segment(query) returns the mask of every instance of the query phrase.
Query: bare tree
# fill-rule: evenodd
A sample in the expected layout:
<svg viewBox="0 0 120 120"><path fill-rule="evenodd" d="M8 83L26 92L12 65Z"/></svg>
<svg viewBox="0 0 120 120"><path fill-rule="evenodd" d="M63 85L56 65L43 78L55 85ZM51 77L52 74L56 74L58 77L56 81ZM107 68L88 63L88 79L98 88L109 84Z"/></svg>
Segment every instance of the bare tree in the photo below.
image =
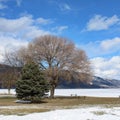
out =
<svg viewBox="0 0 120 120"><path fill-rule="evenodd" d="M13 50L5 51L4 56L4 66L8 66L0 73L1 82L2 80L2 85L6 88L8 88L8 94L10 94L10 91L13 86L15 87L16 80L17 80L20 75L20 72L22 67L25 63L26 58L25 57L27 49L23 47L21 47L21 48L17 50Z"/></svg>
<svg viewBox="0 0 120 120"><path fill-rule="evenodd" d="M55 89L59 83L60 78L62 78L66 80L70 80L72 79L85 82L90 82L92 77L92 74L89 61L86 55L85 51L81 50L82 49L77 49L73 43L67 39L58 37L57 36L45 35L46 36L42 36L35 39L30 43L29 42L28 48L25 48L23 47L18 50L6 53L5 59L6 63L12 66L22 66L27 62L31 61L31 60L37 63L41 66L45 73L47 78L48 79L51 86L50 93L50 97L53 98Z"/></svg>
<svg viewBox="0 0 120 120"><path fill-rule="evenodd" d="M0 73L0 77L2 82L2 85L3 87L8 89L8 94L10 94L11 87L12 88L15 84L15 76L11 68L11 71L10 69L6 69L4 72Z"/></svg>
<svg viewBox="0 0 120 120"><path fill-rule="evenodd" d="M27 48L23 47L20 48L15 50L13 49L14 50L5 51L3 58L4 56L4 64L14 67L22 67L26 62L26 57L28 53L27 52Z"/></svg>
<svg viewBox="0 0 120 120"><path fill-rule="evenodd" d="M13 69L13 67L6 65L0 65L0 75L1 87L3 88L7 88L8 90L8 94L10 94L10 91L12 87L15 87L15 83L18 78L18 73L19 69L17 68Z"/></svg>
<svg viewBox="0 0 120 120"><path fill-rule="evenodd" d="M92 74L90 67L90 64L86 55L85 51L78 49L75 46L71 41L67 40L67 39L49 35L46 35L35 39L32 43L29 44L29 58L33 58L36 62L38 62L46 73L47 77L50 82L51 87L50 92L50 97L53 98L54 96L54 91L56 87L58 84L59 78L61 77L66 79L69 80L74 77L75 78L80 81L90 82Z"/></svg>
<svg viewBox="0 0 120 120"><path fill-rule="evenodd" d="M9 66L8 67L7 69L6 67L6 70L1 73L0 72L0 76L1 82L3 86L8 88L8 92L10 95L10 90L13 85L15 86L15 83L19 76L20 76L20 72L22 68L28 61L28 60L33 59L29 57L29 51L31 50L27 51L29 50L25 47L22 47L18 49L14 49L12 50L10 49L9 51L5 51L4 56L3 54L4 60L4 64ZM8 69L9 67L11 69Z"/></svg>

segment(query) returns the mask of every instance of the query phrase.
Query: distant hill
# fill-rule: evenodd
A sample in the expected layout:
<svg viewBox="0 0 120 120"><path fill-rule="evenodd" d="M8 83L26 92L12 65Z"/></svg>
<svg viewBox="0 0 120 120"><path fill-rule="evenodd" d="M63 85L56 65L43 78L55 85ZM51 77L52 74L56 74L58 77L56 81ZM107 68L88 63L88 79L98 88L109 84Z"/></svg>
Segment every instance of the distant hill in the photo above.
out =
<svg viewBox="0 0 120 120"><path fill-rule="evenodd" d="M81 82L76 82L75 80L71 81L67 82L69 81L64 80L60 80L59 83L58 87L56 88L66 88L64 89L69 88L120 88L120 80L110 79L105 79L100 77L94 76L93 79L93 81L89 84ZM11 69L13 68L7 65L0 64L0 74L3 73L9 69ZM2 87L2 83L1 79L2 79L0 75L0 89ZM18 71L22 70L20 69L22 68L17 68Z"/></svg>
<svg viewBox="0 0 120 120"><path fill-rule="evenodd" d="M93 79L93 81L89 84L81 82L76 82L74 81L68 82L64 80L60 81L60 82L57 88L65 88L63 89L70 88L120 88L120 80L110 79L104 79L100 77L94 76Z"/></svg>
<svg viewBox="0 0 120 120"><path fill-rule="evenodd" d="M112 79L106 79L99 77L94 76L94 79L92 83L93 83L93 85L99 86L101 88L120 88L120 80Z"/></svg>

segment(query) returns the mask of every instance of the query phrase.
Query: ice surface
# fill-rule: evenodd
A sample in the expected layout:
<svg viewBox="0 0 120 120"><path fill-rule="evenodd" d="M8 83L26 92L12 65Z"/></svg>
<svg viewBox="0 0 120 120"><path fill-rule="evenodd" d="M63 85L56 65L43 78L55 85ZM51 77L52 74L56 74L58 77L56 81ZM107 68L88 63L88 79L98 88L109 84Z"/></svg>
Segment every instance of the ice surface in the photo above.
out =
<svg viewBox="0 0 120 120"><path fill-rule="evenodd" d="M120 95L120 88L118 89L56 89L55 91L55 95L58 96L69 96L73 95L74 97L74 95L81 96L86 96L101 97L119 97ZM2 93L3 94L7 94L8 93L7 89L0 89L0 95ZM15 90L13 88L11 91L12 94L15 94Z"/></svg>
<svg viewBox="0 0 120 120"><path fill-rule="evenodd" d="M75 95L80 96L86 96L101 97L119 97L120 95L120 89L56 89L55 91L55 95L69 96L73 95L77 96Z"/></svg>

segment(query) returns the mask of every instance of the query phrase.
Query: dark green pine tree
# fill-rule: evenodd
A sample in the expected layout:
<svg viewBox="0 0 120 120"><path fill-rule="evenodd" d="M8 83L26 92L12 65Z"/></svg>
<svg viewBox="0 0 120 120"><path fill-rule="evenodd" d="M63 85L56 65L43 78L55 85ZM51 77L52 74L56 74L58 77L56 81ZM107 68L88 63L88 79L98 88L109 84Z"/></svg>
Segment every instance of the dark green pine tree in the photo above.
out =
<svg viewBox="0 0 120 120"><path fill-rule="evenodd" d="M27 63L23 68L21 74L21 79L18 80L16 84L16 94L18 99L25 100L30 100L32 102L40 102L41 98L44 97L49 90L49 86L47 80L46 80L44 75L42 71L43 70L40 70L39 66L33 62L29 62L31 63Z"/></svg>

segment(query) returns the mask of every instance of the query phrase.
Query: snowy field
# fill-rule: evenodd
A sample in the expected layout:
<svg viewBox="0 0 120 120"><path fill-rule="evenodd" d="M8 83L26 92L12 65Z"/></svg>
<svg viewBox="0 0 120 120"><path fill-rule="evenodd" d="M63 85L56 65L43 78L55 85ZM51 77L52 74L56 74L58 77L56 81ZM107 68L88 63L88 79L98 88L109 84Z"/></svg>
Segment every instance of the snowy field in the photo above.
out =
<svg viewBox="0 0 120 120"><path fill-rule="evenodd" d="M0 116L0 120L120 120L120 107L107 108L101 107L85 107L83 108L72 109L66 110L57 110L48 112L40 113L36 113L22 116L12 115L7 116L1 115Z"/></svg>
<svg viewBox="0 0 120 120"><path fill-rule="evenodd" d="M75 109L57 110L48 112L40 113L35 113L22 116L12 115L0 115L0 120L75 120L73 119L78 120L120 120L120 106L116 107L112 107L94 106L82 106L84 107L79 107ZM72 95L85 96L104 97L119 97L120 95L120 89L56 89L55 94L57 96L70 96ZM0 94L7 94L7 90L5 89L0 90ZM12 95L13 94L15 94L15 90L11 90Z"/></svg>
<svg viewBox="0 0 120 120"><path fill-rule="evenodd" d="M85 96L100 97L119 97L120 95L120 88L118 89L56 89L55 91L55 95L58 96L69 96L73 95L74 97L74 95L81 96ZM7 94L8 93L7 89L0 89L0 94ZM11 91L12 94L15 94L15 90L13 88Z"/></svg>

